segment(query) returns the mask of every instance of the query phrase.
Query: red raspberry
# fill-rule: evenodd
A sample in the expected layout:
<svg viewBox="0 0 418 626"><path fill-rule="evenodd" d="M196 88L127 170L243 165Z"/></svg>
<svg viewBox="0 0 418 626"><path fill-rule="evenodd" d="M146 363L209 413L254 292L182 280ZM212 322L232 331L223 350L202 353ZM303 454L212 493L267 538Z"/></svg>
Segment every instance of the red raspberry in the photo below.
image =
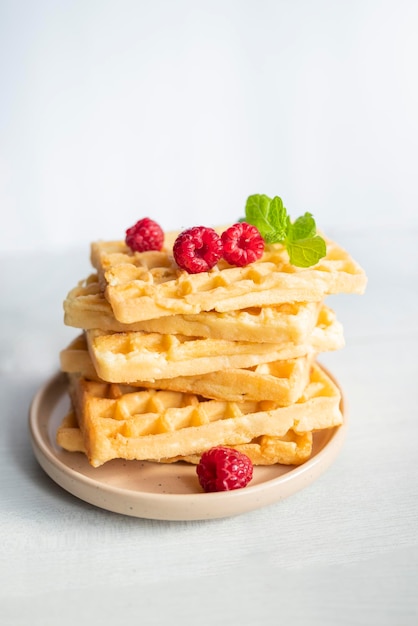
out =
<svg viewBox="0 0 418 626"><path fill-rule="evenodd" d="M164 233L160 226L154 221L147 217L137 221L135 225L126 230L126 235L125 242L133 251L140 252L151 250L161 250L164 242Z"/></svg>
<svg viewBox="0 0 418 626"><path fill-rule="evenodd" d="M221 238L212 228L201 226L196 226L188 229L179 234L173 245L173 253L175 260L180 267L190 273L197 273L209 271L218 262L222 255L223 249Z"/></svg>
<svg viewBox="0 0 418 626"><path fill-rule="evenodd" d="M199 481L204 491L209 492L226 491L245 487L249 483L253 476L253 465L248 456L234 449L223 446L217 446L208 450L202 454L200 461L196 468Z"/></svg>
<svg viewBox="0 0 418 626"><path fill-rule="evenodd" d="M264 250L264 241L260 233L256 227L245 222L235 224L222 233L222 241L224 249L224 258L229 264L237 266L245 266L261 258Z"/></svg>

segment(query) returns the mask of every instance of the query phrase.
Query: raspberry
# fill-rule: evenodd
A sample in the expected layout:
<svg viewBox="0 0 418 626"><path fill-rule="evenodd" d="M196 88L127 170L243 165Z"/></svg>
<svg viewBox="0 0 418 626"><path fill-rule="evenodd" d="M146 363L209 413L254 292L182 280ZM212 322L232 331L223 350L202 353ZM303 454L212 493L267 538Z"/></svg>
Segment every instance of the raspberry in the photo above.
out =
<svg viewBox="0 0 418 626"><path fill-rule="evenodd" d="M201 226L196 226L188 229L179 234L173 245L173 255L179 267L185 270L189 273L197 273L209 271L213 267L214 267L222 255L223 249L221 238L212 228Z"/></svg>
<svg viewBox="0 0 418 626"><path fill-rule="evenodd" d="M224 251L224 258L229 264L239 266L245 266L261 258L264 250L264 241L260 233L256 227L245 222L235 224L222 233L222 240Z"/></svg>
<svg viewBox="0 0 418 626"><path fill-rule="evenodd" d="M136 222L133 226L126 230L126 235L125 242L133 251L140 252L151 250L161 250L164 242L164 233L159 224L147 217L146 217Z"/></svg>
<svg viewBox="0 0 418 626"><path fill-rule="evenodd" d="M253 465L248 456L234 449L222 446L216 446L203 453L196 470L200 484L205 492L212 492L232 490L245 487L249 483L253 476Z"/></svg>

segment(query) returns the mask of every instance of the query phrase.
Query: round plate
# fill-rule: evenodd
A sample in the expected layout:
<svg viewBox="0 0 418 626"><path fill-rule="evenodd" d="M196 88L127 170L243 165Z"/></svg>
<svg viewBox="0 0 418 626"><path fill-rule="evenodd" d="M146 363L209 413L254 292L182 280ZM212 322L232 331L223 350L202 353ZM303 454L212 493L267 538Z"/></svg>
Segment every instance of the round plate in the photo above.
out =
<svg viewBox="0 0 418 626"><path fill-rule="evenodd" d="M203 493L198 483L194 466L184 463L166 464L138 461L113 460L98 468L93 468L82 453L64 451L54 442L57 428L70 407L70 402L67 392L67 381L64 374L59 373L45 383L37 392L30 407L29 424L33 449L38 462L47 474L62 488L82 500L106 510L135 517L164 520L196 520L220 518L244 513L267 505L289 496L310 484L322 474L333 462L340 450L345 437L347 426L346 415L342 426L317 432L314 436L313 454L308 461L298 467L279 465L255 467L252 481L246 488L216 493ZM344 414L343 401L341 408Z"/></svg>

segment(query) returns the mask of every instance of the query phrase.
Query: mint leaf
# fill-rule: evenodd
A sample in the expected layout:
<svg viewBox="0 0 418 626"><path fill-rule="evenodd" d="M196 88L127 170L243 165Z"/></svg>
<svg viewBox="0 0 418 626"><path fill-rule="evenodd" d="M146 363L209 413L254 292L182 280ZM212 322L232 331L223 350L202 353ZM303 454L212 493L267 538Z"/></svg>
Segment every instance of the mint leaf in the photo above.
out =
<svg viewBox="0 0 418 626"><path fill-rule="evenodd" d="M290 263L298 267L309 267L316 264L322 258L326 255L326 243L323 238L318 235L310 238L293 241L287 240L285 244L289 255Z"/></svg>
<svg viewBox="0 0 418 626"><path fill-rule="evenodd" d="M290 225L290 219L284 206L281 197L276 196L272 199L269 211L270 220L275 226L274 235L275 233L275 238L273 242L278 242L283 241L286 237L288 233Z"/></svg>
<svg viewBox="0 0 418 626"><path fill-rule="evenodd" d="M309 267L315 264L326 255L326 241L316 233L316 223L311 213L307 212L292 223L281 198L276 196L272 199L262 194L253 194L247 198L245 210L245 217L242 221L246 221L256 227L267 244L282 243L286 248L289 255L290 263L299 267Z"/></svg>
<svg viewBox="0 0 418 626"><path fill-rule="evenodd" d="M271 204L271 200L268 196L260 194L255 194L248 197L245 209L245 214L247 222L257 227L261 234L264 232L268 232L273 229L273 225L269 222L269 209Z"/></svg>
<svg viewBox="0 0 418 626"><path fill-rule="evenodd" d="M297 241L303 239L308 239L313 238L316 234L316 226L315 221L311 213L306 212L304 215L296 219L290 226L288 233L288 239L291 241Z"/></svg>
<svg viewBox="0 0 418 626"><path fill-rule="evenodd" d="M273 243L281 241L285 239L289 225L289 219L285 208L281 199L277 196L272 199L265 195L259 194L255 194L248 197L245 208L246 220L249 223L257 227L264 240L268 243Z"/></svg>

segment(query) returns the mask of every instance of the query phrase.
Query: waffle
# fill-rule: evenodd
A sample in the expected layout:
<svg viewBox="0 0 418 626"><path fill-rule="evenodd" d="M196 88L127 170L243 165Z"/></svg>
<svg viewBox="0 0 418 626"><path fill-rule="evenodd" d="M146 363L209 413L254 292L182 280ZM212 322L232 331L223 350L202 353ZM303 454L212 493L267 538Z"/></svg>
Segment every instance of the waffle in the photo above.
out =
<svg viewBox="0 0 418 626"><path fill-rule="evenodd" d="M323 307L316 326L312 333L308 343L296 344L289 342L285 344L276 344L233 341L165 334L137 332L119 333L106 333L100 330L87 330L86 334L89 351L97 374L103 381L128 383L140 381L152 381L181 376L199 375L219 370L252 367L261 363L294 358L315 352L340 349L344 345L343 330L334 313L328 307Z"/></svg>
<svg viewBox="0 0 418 626"><path fill-rule="evenodd" d="M86 378L92 380L100 381L89 354L86 341L85 334L80 334L67 345L67 347L60 351L60 370L66 373L77 373Z"/></svg>
<svg viewBox="0 0 418 626"><path fill-rule="evenodd" d="M70 410L64 417L57 430L56 435L56 443L62 448L70 452L85 452L84 440L75 414L73 410Z"/></svg>
<svg viewBox="0 0 418 626"><path fill-rule="evenodd" d="M275 402L232 402L205 400L194 394L157 390L141 390L128 386L90 381L75 374L69 374L69 390L82 434L88 460L96 468L114 458L160 461L180 457L192 457L215 445L235 446L249 443L265 435L272 437L285 437L290 430L298 434L336 426L342 423L340 408L340 393L337 387L318 365L314 364L311 370L310 380L301 397L297 402L287 407L279 407Z"/></svg>
<svg viewBox="0 0 418 626"><path fill-rule="evenodd" d="M213 372L197 376L179 377L159 380L155 383L143 381L139 381L133 386L142 386L197 394L209 398L241 402L245 400L271 400L282 406L288 405L296 401L302 393L308 382L310 369L314 355L313 353L296 359L280 360L270 363L261 364L252 368L236 368ZM61 370L68 373L78 373L91 380L100 380L89 355L84 334L80 335L67 346L60 354Z"/></svg>
<svg viewBox="0 0 418 626"><path fill-rule="evenodd" d="M84 329L98 329L114 332L138 331L177 334L223 339L227 338L232 341L247 341L271 343L286 342L290 341L300 343L307 340L316 323L321 304L317 302L284 303L276 306L261 307L221 313L214 311L188 315L175 315L129 324L125 324L116 320L111 307L100 289L97 274L93 274L71 289L64 301L64 323L69 326Z"/></svg>
<svg viewBox="0 0 418 626"><path fill-rule="evenodd" d="M363 293L366 285L366 274L345 250L332 241L327 240L327 255L314 266L307 268L298 268L290 264L287 252L281 244L267 245L262 259L245 267L231 267L222 260L211 271L198 274L189 274L179 269L169 249L134 253L122 241L96 242L91 245L91 262L98 272L100 284L117 320L124 323L131 323L176 314L195 314L205 311L225 312L292 302L319 302L327 295L335 293Z"/></svg>
<svg viewBox="0 0 418 626"><path fill-rule="evenodd" d="M290 430L282 437L273 437L264 435L248 443L234 446L234 448L246 454L251 460L254 465L270 465L279 463L286 465L298 465L306 461L310 456L312 452L313 436L311 432L298 434ZM86 453L83 437L74 412L70 411L64 418L57 431L56 441L59 446L70 452L79 452ZM186 457L176 457L168 459L161 459L161 462L168 463L183 461L196 465L200 459L200 454Z"/></svg>

